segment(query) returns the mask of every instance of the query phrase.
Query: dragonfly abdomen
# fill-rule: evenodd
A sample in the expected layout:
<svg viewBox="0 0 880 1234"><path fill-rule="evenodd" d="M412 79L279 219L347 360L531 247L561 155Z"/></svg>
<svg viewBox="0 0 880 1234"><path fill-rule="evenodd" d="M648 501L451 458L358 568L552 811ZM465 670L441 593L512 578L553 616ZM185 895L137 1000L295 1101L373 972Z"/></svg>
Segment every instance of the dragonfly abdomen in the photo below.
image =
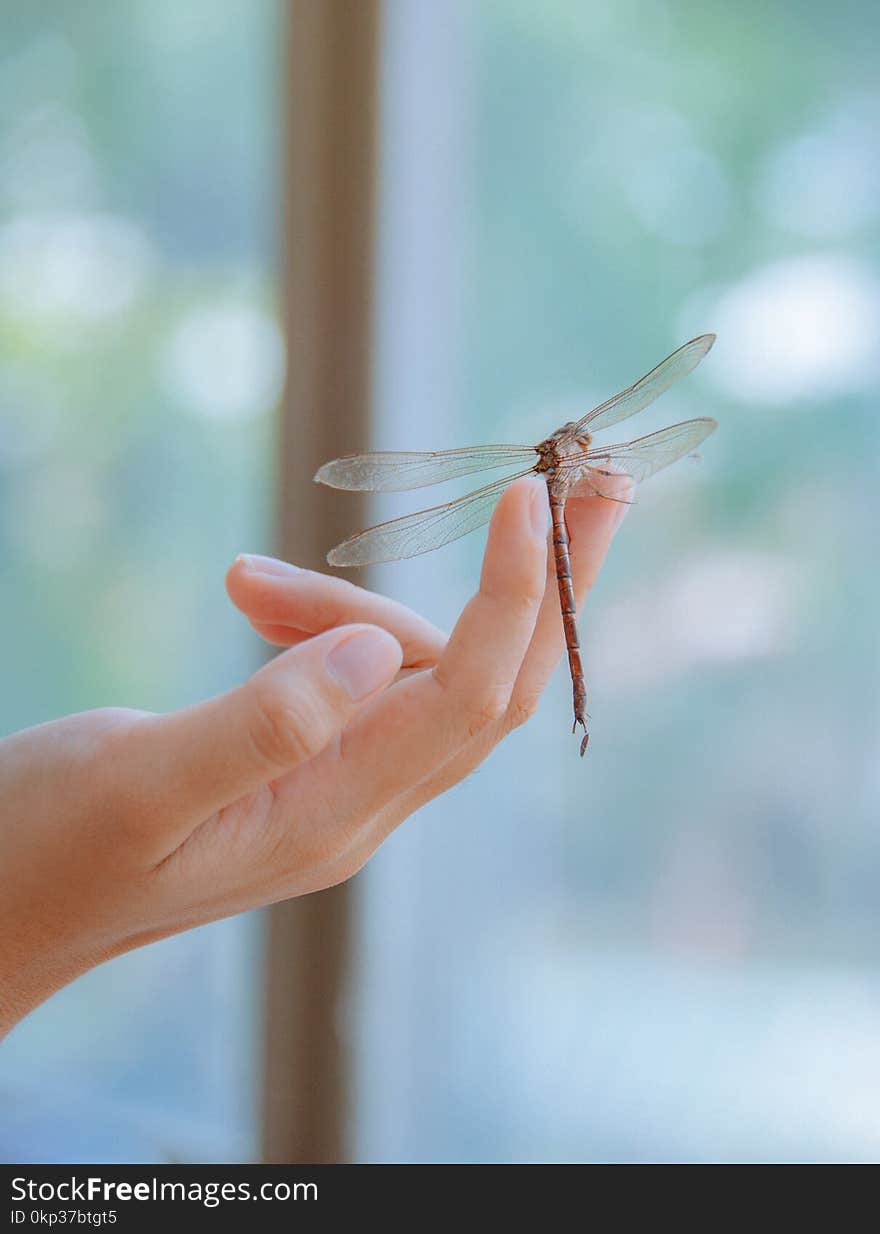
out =
<svg viewBox="0 0 880 1234"><path fill-rule="evenodd" d="M585 731L580 748L581 757L585 752L590 737L587 730L586 689L576 621L576 605L572 577L568 535L565 520L565 497L556 494L551 480L548 486L552 522L554 556L562 619L573 690L574 731L579 723Z"/></svg>

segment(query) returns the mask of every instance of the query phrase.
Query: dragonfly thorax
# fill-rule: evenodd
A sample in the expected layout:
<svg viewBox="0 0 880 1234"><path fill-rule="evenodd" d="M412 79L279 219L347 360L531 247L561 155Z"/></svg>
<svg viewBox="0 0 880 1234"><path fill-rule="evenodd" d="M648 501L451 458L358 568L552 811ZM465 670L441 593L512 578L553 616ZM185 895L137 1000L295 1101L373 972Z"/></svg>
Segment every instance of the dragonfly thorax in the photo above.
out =
<svg viewBox="0 0 880 1234"><path fill-rule="evenodd" d="M582 478L585 468L581 458L590 449L591 437L587 432L573 438L568 435L575 426L573 422L563 426L536 447L540 459L535 471L544 474L556 494L563 496Z"/></svg>

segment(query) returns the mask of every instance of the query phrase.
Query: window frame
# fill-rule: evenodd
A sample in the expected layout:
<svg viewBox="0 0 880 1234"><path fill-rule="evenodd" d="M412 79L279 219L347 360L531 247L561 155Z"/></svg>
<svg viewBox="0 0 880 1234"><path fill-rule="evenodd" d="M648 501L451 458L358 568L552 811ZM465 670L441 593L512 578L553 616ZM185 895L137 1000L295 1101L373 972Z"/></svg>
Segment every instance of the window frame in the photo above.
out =
<svg viewBox="0 0 880 1234"><path fill-rule="evenodd" d="M319 463L370 440L375 290L375 217L381 0L297 0L286 10L282 238L282 307L288 350L288 370L278 446L277 548L282 557L307 567L327 570L324 553L366 515L367 497L355 494L346 500L311 482ZM262 1128L262 1160L277 1163L339 1162L345 1159L352 1067L339 1028L339 1009L348 984L353 896L349 883L273 906L267 913Z"/></svg>

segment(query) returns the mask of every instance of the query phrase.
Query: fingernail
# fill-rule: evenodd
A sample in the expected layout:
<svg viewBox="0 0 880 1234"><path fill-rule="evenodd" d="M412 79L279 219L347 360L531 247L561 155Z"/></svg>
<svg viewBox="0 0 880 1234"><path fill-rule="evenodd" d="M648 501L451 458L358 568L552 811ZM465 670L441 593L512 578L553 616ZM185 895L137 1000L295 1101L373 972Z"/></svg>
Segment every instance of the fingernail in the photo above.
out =
<svg viewBox="0 0 880 1234"><path fill-rule="evenodd" d="M271 557L255 554L242 554L235 560L248 571L258 573L281 576L287 576L303 572L300 567L288 562Z"/></svg>
<svg viewBox="0 0 880 1234"><path fill-rule="evenodd" d="M399 644L391 635L378 629L365 629L355 633L341 643L335 645L326 658L326 669L353 701L362 699L389 681L397 671L402 661L402 652Z"/></svg>
<svg viewBox="0 0 880 1234"><path fill-rule="evenodd" d="M546 491L546 486L541 480L532 481L532 489L530 509L532 527L536 537L544 539L547 534L549 523L549 509Z"/></svg>

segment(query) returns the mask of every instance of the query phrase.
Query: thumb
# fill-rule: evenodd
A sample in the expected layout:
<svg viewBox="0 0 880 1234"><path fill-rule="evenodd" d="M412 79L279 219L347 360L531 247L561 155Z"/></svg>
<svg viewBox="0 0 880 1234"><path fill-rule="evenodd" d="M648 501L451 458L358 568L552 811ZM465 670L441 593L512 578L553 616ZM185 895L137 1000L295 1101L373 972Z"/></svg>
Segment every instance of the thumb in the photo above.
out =
<svg viewBox="0 0 880 1234"><path fill-rule="evenodd" d="M246 683L225 694L179 712L153 718L147 725L145 759L154 783L160 784L167 816L191 823L193 813L201 819L315 756L338 735L353 715L394 679L402 664L402 650L397 640L383 629L367 625L348 625L321 634L271 660Z"/></svg>

